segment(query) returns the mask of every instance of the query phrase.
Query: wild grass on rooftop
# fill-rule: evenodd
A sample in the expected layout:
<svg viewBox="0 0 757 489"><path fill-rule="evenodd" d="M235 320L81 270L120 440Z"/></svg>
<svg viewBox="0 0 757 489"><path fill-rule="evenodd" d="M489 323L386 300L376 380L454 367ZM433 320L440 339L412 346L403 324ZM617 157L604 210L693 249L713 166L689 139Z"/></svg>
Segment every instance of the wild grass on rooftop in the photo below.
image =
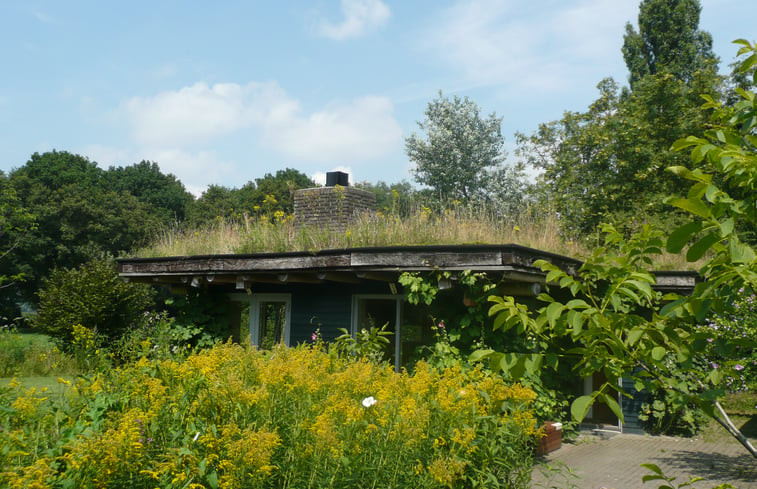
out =
<svg viewBox="0 0 757 489"><path fill-rule="evenodd" d="M271 220L263 216L256 218L246 216L236 220L217 219L210 224L195 229L178 225L162 229L150 245L134 254L141 257L180 256L218 254L300 251L385 246L484 244L517 244L575 257L586 256L587 250L581 243L563 240L560 235L558 219L551 215L540 217L524 214L520 219L504 219L491 212L465 208L445 211L441 214L434 214L425 207L407 217L368 212L360 216L344 231L335 231L327 228L295 227L291 216Z"/></svg>
<svg viewBox="0 0 757 489"><path fill-rule="evenodd" d="M218 219L209 224L193 228L178 224L160 231L150 246L138 251L133 255L141 257L190 256L194 255L306 251L365 247L394 246L485 244L516 244L580 259L589 255L589 249L584 243L563 238L557 216L552 213L523 212L518 218L503 217L490 210L463 206L435 214L427 208L421 208L406 217L381 213L367 213L360 216L344 231L337 231L324 227L295 227L292 216L278 215L270 220L267 216L243 216L238 219ZM674 270L690 269L696 266L686 262L683 256L666 254L658 257L655 269Z"/></svg>

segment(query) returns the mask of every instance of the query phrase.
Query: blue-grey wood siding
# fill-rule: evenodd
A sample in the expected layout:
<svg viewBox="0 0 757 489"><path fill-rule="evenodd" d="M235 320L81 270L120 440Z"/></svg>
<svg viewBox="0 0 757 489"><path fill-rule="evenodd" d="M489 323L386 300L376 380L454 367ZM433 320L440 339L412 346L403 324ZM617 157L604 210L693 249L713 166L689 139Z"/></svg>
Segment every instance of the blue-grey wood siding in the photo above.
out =
<svg viewBox="0 0 757 489"><path fill-rule="evenodd" d="M365 284L262 284L255 287L252 293L284 293L291 294L291 303L290 344L294 346L300 343L310 342L312 335L319 328L323 340L331 340L342 334L340 328L350 330L352 302L352 295L357 294L390 294L387 284L377 283L367 283Z"/></svg>
<svg viewBox="0 0 757 489"><path fill-rule="evenodd" d="M624 391L632 396L631 398L625 396L621 396L621 405L624 417L623 432L638 433L640 434L644 432L641 425L638 417L642 404L646 398L646 392L636 390L631 379L627 378L622 378L622 387Z"/></svg>

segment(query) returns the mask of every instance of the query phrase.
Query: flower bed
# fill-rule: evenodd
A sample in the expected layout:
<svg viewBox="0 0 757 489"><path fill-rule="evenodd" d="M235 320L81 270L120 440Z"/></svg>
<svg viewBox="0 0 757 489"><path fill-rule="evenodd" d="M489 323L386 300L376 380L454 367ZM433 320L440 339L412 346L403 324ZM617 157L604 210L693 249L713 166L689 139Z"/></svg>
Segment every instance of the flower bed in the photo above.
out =
<svg viewBox="0 0 757 489"><path fill-rule="evenodd" d="M17 385L0 390L0 484L12 487L129 487L136 488L297 487L527 487L531 466L530 454L535 434L535 421L529 408L534 392L519 385L509 385L479 369L464 371L458 368L436 371L421 362L412 375L367 362L339 359L317 348L280 348L267 353L234 345L224 345L190 356L185 362L141 360L129 366L75 382L61 399L50 399Z"/></svg>

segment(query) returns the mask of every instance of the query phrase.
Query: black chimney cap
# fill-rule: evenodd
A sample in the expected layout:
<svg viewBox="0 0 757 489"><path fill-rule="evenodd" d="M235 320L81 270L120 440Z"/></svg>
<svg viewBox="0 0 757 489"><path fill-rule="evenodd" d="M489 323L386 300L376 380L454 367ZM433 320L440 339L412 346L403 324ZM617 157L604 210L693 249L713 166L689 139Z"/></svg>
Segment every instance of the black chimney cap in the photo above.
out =
<svg viewBox="0 0 757 489"><path fill-rule="evenodd" d="M331 172L327 172L326 177L326 187L332 187L337 185L342 186L349 186L349 181L348 174L344 172L338 171Z"/></svg>

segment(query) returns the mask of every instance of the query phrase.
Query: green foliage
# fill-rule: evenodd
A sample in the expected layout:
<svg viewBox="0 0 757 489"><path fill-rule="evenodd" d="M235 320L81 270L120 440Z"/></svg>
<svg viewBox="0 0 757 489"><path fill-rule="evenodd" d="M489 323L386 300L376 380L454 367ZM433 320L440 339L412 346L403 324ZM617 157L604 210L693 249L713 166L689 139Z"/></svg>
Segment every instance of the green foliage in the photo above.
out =
<svg viewBox="0 0 757 489"><path fill-rule="evenodd" d="M701 431L708 420L705 414L695 404L691 403L685 406L677 406L673 408L666 398L665 391L652 393L642 405L639 415L639 419L643 428L646 433L670 435L693 436Z"/></svg>
<svg viewBox="0 0 757 489"><path fill-rule="evenodd" d="M26 280L14 287L15 301L36 302L35 293L41 285L42 278L55 268L75 267L102 253L116 254L130 249L144 240L155 228L157 223L148 206L126 191L117 191L111 188L112 182L96 164L79 155L55 151L42 154L35 153L25 165L10 172L9 183L15 191L20 205L36 218L36 226L28 231L6 260L0 261L0 274L24 273Z"/></svg>
<svg viewBox="0 0 757 489"><path fill-rule="evenodd" d="M689 82L697 71L712 70L718 61L712 50L712 39L709 33L698 29L701 9L699 0L644 0L640 3L638 20L639 32L635 30L631 24L627 22L622 52L628 70L631 88L635 90L637 83L647 76L663 73L671 74L678 80Z"/></svg>
<svg viewBox="0 0 757 489"><path fill-rule="evenodd" d="M720 369L723 375L723 382L729 392L735 392L753 390L757 387L757 350L751 347L731 343L731 340L746 341L753 345L757 345L757 299L755 294L743 289L739 289L738 294L730 304L726 303L724 311L712 314L704 323L699 326L699 330L707 335L708 344L705 353L706 358L712 368Z"/></svg>
<svg viewBox="0 0 757 489"><path fill-rule="evenodd" d="M736 347L754 348L756 344L744 338L722 337L716 339L694 326L713 311L720 312L741 292L757 290L757 255L752 247L739 238L738 228L757 225L757 119L753 92L740 90L741 101L732 106L721 106L710 97L704 107L712 110L713 128L705 132L705 138L690 136L675 143L673 150L692 148L691 157L694 168L672 167L671 172L690 181L691 186L685 198L672 198L669 202L688 214L688 221L673 231L663 243L663 233L646 227L626 240L612 226L604 226L606 246L595 251L574 276L547 262L536 263L546 274L546 281L557 285L570 300L560 302L547 293L538 297L546 305L532 318L511 298L496 298L490 313L496 316L495 328L522 328L547 343L559 338L570 338L576 346L559 351L574 359L577 373L583 377L602 371L609 381L590 395L580 397L573 402L572 414L580 420L595 401L604 401L622 420L622 415L610 392L616 390L619 376L630 376L638 390L666 391L665 402L672 413L693 401L732 434L757 458L757 453L729 420L718 401L724 394L723 377L719 369L702 371L698 361L707 350L709 339L714 341L716 351L721 354L733 353ZM660 254L664 243L668 252L679 252L687 248L687 260L706 259L699 272L703 279L688 297L666 294L664 307L654 288L655 278L647 269L653 263L649 255ZM742 54L757 54L757 45L739 39ZM742 63L742 70L752 69L757 63L757 56L751 56Z"/></svg>
<svg viewBox="0 0 757 489"><path fill-rule="evenodd" d="M50 336L65 350L70 349L74 338L73 325L80 325L95 332L104 341L113 341L128 330L141 324L148 309L153 306L153 291L148 285L125 282L118 277L113 260L106 258L92 260L77 268L56 270L44 282L42 288L39 292L40 306L34 321L35 326Z"/></svg>
<svg viewBox="0 0 757 489"><path fill-rule="evenodd" d="M542 170L540 185L544 187L542 196L560 213L565 234L574 237L593 237L600 222L611 223L626 236L646 223L666 228L677 227L685 218L682 212L673 212L662 203L665 197L684 193L687 186L680 180L664 170L671 166L689 166L685 158L670 147L675 141L687 135L701 135L708 123L700 108L702 95L718 99L723 80L717 75L717 59L712 55L709 35L697 30L700 6L696 0L645 0L640 7L638 34L628 24L623 51L631 76L631 89L620 90L616 82L607 78L598 84L599 96L585 112L566 112L562 119L541 125L533 135L516 134L517 154L528 164Z"/></svg>
<svg viewBox="0 0 757 489"><path fill-rule="evenodd" d="M463 371L458 368L437 371L421 363L412 375L363 360L337 358L317 348L277 348L269 352L228 344L188 356L185 360L145 360L79 378L59 397L14 383L0 389L0 486L13 488L46 487L216 488L221 487L300 488L363 487L367 481L379 488L417 488L470 487L521 489L529 486L536 423L528 409L534 393L518 385L510 385L478 369Z"/></svg>
<svg viewBox="0 0 757 489"><path fill-rule="evenodd" d="M516 200L522 195L512 195L521 184L520 174L503 166L504 156L504 139L501 133L501 119L494 114L487 117L481 117L477 104L466 97L462 99L456 96L451 99L445 98L440 91L437 98L431 101L424 112L425 121L417 123L426 136L414 133L405 140L407 157L416 165L413 173L417 182L432 188L437 201L450 202L455 200L468 201L490 195L493 189L501 199L508 192L511 199Z"/></svg>
<svg viewBox="0 0 757 489"><path fill-rule="evenodd" d="M390 344L389 336L394 334L386 330L387 324L380 327L372 326L367 329L363 328L353 336L345 328L339 328L341 335L335 338L331 347L336 354L343 358L351 358L364 359L377 364L382 363L385 359L385 355L386 349Z"/></svg>
<svg viewBox="0 0 757 489"><path fill-rule="evenodd" d="M48 337L39 334L21 333L9 326L0 326L0 377L32 377L74 373L76 368L70 357L64 354L50 342Z"/></svg>
<svg viewBox="0 0 757 489"><path fill-rule="evenodd" d="M158 323L167 331L163 332L176 343L171 346L198 348L208 348L219 342L227 340L230 333L230 327L227 315L227 307L229 299L225 293L214 290L198 290L193 288L182 294L165 299L166 314ZM156 319L151 319L144 327L149 329Z"/></svg>
<svg viewBox="0 0 757 489"><path fill-rule="evenodd" d="M293 213L294 191L303 188L311 188L316 186L315 182L302 172L291 168L277 171L275 175L268 173L262 177L249 182L240 188L232 188L216 185L210 185L203 194L192 205L189 212L189 221L195 224L208 223L218 218L229 218L240 219L246 216L265 216L270 220L277 211L287 215Z"/></svg>
<svg viewBox="0 0 757 489"><path fill-rule="evenodd" d="M146 316L145 320L137 327L129 329L125 334L109 346L115 360L120 363L127 363L137 361L142 358L153 360L174 360L183 359L192 352L200 349L207 348L219 343L223 338L219 335L214 335L210 333L203 327L178 322L175 318L169 317L167 311L156 314L152 313Z"/></svg>
<svg viewBox="0 0 757 489"><path fill-rule="evenodd" d="M641 465L641 467L645 468L652 473L642 476L642 482L644 483L655 480L664 481L664 483L658 486L658 489L670 489L693 488L696 483L705 480L700 477L690 477L688 481L683 482L673 486L676 477L667 476L657 464L647 463ZM735 487L727 483L726 483L711 487L714 489L736 489Z"/></svg>
<svg viewBox="0 0 757 489"><path fill-rule="evenodd" d="M176 220L181 221L185 219L188 209L194 201L193 196L187 192L182 183L173 174L163 174L156 162L142 161L138 163L124 167L110 167L104 177L111 189L117 192L127 192L136 197L139 201L148 205L150 213L156 215L160 222L167 223Z"/></svg>
<svg viewBox="0 0 757 489"><path fill-rule="evenodd" d="M23 269L16 266L10 260L13 256L14 251L17 247L22 246L27 234L35 229L36 224L34 215L24 208L18 197L16 192L3 172L0 170L0 291L2 291L0 302L0 317L11 314L14 296L9 289L15 282L24 280Z"/></svg>
<svg viewBox="0 0 757 489"><path fill-rule="evenodd" d="M419 196L416 191L409 182L403 181L396 183L390 184L380 181L375 184L368 182L356 182L355 187L363 189L374 194L376 198L376 210L385 214L402 217L406 217L410 215L417 209Z"/></svg>

